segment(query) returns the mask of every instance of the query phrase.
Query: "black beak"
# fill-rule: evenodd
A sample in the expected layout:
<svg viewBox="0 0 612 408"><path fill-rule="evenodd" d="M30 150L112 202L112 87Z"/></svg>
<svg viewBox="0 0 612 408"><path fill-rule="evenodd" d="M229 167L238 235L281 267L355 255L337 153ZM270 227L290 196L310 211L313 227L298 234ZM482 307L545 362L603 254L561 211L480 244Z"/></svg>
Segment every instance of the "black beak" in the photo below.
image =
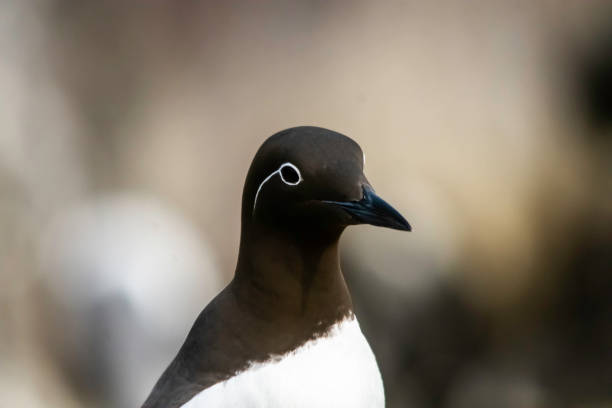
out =
<svg viewBox="0 0 612 408"><path fill-rule="evenodd" d="M376 195L370 187L363 186L363 198L358 201L345 202L331 201L324 201L327 203L334 204L342 208L352 216L359 223L363 223L400 230L411 231L411 226L402 215L380 197Z"/></svg>

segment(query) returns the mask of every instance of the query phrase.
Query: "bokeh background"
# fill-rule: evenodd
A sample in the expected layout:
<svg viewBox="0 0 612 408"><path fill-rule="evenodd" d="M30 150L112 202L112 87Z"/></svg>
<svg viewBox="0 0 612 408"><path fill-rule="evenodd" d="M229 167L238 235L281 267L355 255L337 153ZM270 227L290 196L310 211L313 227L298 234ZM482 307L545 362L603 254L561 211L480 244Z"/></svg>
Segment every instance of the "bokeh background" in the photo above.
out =
<svg viewBox="0 0 612 408"><path fill-rule="evenodd" d="M388 407L507 407L612 407L612 4L608 1L416 1L394 2L264 1L258 2L6 0L0 6L0 407L138 407L175 353L199 311L232 277L239 237L240 198L245 174L256 149L267 136L287 127L309 124L333 129L357 139L367 156L366 173L378 192L402 212L415 228L411 234L362 226L349 229L342 238L343 266L363 329L376 354L385 381Z"/></svg>

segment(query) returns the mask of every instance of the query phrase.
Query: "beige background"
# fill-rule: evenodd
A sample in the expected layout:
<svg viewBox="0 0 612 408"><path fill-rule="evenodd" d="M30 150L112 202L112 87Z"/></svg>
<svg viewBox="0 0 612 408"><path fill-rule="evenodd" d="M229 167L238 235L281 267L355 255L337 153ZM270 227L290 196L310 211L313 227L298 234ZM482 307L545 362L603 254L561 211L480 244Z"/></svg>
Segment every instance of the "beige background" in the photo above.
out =
<svg viewBox="0 0 612 408"><path fill-rule="evenodd" d="M369 227L351 228L342 240L344 268L363 327L377 355L385 381L389 407L608 407L611 403L611 340L612 153L609 124L594 126L582 110L590 102L581 90L585 61L611 58L606 43L612 10L606 2L489 1L381 2L353 1L217 2L14 0L0 4L0 338L0 407L138 406L177 349L198 312L232 276L239 236L240 197L245 174L255 151L266 137L283 128L306 124L328 127L356 139L367 155L366 174L379 193L405 215L415 229L409 234Z"/></svg>

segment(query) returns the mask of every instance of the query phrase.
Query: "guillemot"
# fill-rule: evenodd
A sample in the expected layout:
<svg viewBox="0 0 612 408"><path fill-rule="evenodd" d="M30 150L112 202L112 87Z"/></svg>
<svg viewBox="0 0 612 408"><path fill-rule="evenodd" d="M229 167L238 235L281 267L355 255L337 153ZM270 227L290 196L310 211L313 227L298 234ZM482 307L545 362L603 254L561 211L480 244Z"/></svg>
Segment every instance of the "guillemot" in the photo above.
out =
<svg viewBox="0 0 612 408"><path fill-rule="evenodd" d="M375 408L384 407L384 389L376 360L354 314L350 295L340 268L338 245L341 234L348 225L368 224L410 231L410 225L397 211L375 194L363 171L365 156L357 143L340 133L317 127L298 127L284 130L268 138L256 153L247 175L243 192L240 248L234 278L199 315L179 352L154 387L142 408L253 407L328 407Z"/></svg>

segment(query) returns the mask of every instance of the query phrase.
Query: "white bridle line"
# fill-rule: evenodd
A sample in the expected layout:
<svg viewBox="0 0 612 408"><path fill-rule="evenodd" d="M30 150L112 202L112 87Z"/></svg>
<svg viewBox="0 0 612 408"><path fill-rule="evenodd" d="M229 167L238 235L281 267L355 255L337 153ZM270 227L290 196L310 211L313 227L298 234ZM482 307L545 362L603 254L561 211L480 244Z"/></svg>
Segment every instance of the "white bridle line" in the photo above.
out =
<svg viewBox="0 0 612 408"><path fill-rule="evenodd" d="M276 174L277 174L280 172L280 168L278 169L265 178L259 186L256 193L253 206L253 214L254 214L256 206L258 196L261 189L266 182Z"/></svg>
<svg viewBox="0 0 612 408"><path fill-rule="evenodd" d="M260 192L264 184L274 176L274 175L279 174L282 181L286 184L293 186L299 184L303 180L301 176L301 172L299 170L296 166L289 162L285 162L276 170L266 177L260 184L257 190L255 195L252 213L254 214L256 207L257 199ZM283 177L281 173L282 169L287 166L288 166L295 170L298 175L298 181L294 183L290 183L286 181Z"/></svg>

